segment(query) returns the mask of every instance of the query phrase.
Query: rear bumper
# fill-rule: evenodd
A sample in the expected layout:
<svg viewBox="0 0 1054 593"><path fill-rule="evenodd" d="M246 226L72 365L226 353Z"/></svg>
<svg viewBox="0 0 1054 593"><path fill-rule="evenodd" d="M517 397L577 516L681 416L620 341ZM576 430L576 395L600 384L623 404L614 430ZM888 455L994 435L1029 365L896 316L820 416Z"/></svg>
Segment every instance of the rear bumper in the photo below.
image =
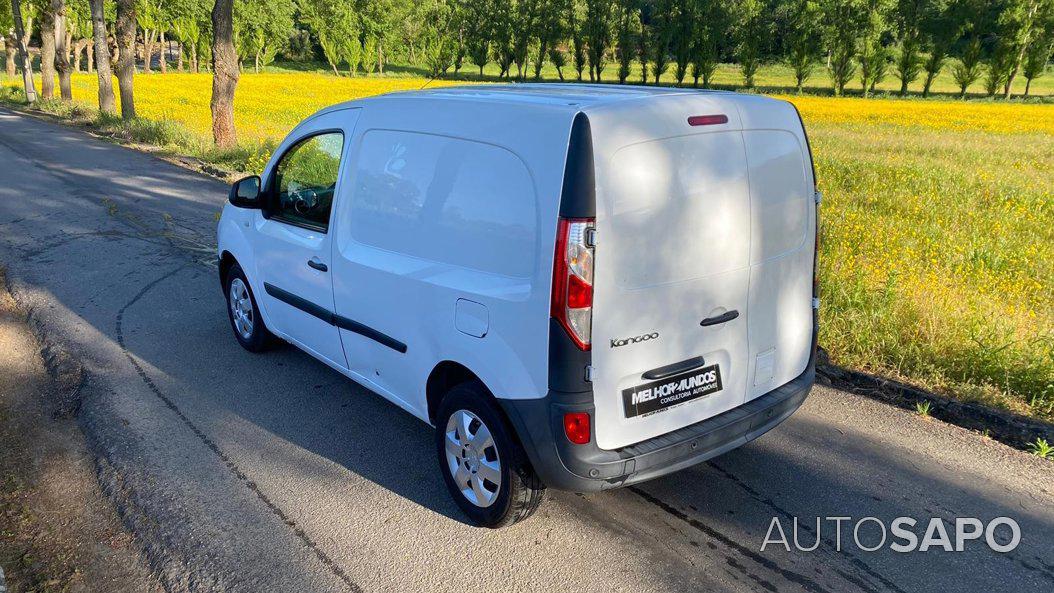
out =
<svg viewBox="0 0 1054 593"><path fill-rule="evenodd" d="M552 391L544 398L532 400L499 400L515 428L535 470L546 485L555 489L584 492L612 489L651 479L695 465L749 442L775 427L799 408L812 388L815 378L814 356L810 358L806 371L790 382L736 408L684 428L618 450L601 450L596 445L595 433L587 445L573 445L563 434L562 418L565 412L593 411L592 392L566 393Z"/></svg>

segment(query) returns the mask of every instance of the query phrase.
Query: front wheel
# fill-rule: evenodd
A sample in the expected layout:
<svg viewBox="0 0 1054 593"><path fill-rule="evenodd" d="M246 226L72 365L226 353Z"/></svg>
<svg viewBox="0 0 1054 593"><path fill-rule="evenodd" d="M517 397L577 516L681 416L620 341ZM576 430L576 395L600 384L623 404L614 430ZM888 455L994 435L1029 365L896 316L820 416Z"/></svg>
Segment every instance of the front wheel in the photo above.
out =
<svg viewBox="0 0 1054 593"><path fill-rule="evenodd" d="M455 502L474 524L484 527L497 528L511 525L528 517L540 506L545 494L545 487L534 473L521 447L485 388L476 381L455 386L444 398L436 417L436 444L441 472Z"/></svg>
<svg viewBox="0 0 1054 593"><path fill-rule="evenodd" d="M239 265L235 263L231 267L227 274L225 286L228 306L228 314L232 329L239 344L249 351L256 353L267 349L274 341L273 336L265 325L248 280Z"/></svg>

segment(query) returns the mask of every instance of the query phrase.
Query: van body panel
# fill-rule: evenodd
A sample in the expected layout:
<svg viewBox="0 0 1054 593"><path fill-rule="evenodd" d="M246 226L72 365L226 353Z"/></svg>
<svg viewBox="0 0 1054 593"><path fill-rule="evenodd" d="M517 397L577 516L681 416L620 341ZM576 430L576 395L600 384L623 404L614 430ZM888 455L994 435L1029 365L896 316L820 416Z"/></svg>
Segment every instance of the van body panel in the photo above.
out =
<svg viewBox="0 0 1054 593"><path fill-rule="evenodd" d="M367 100L350 152L347 183L338 198L333 258L334 297L337 314L359 321L407 344L406 353L397 352L355 332L340 330L351 373L379 387L381 392L427 419L426 383L429 374L441 360L454 360L472 370L501 398L542 398L548 391L548 322L552 259L564 159L563 151L552 151L553 145L566 147L574 112L542 103L512 108L506 104L480 100L452 102L424 97L410 99L397 96ZM487 314L487 331L479 338L458 329L457 301L470 301Z"/></svg>
<svg viewBox="0 0 1054 593"><path fill-rule="evenodd" d="M801 375L811 353L813 230L812 182L804 136L793 106L776 100L721 94L679 94L607 104L586 109L594 135L597 200L592 359L597 445L602 449L619 449L722 414ZM676 385L649 382L644 373L702 357L701 369L716 370L717 384L694 388L705 375L688 376ZM689 125L689 116L724 115L728 122L697 126ZM637 408L635 391L661 400ZM686 387L696 394L687 396L677 390Z"/></svg>
<svg viewBox="0 0 1054 593"><path fill-rule="evenodd" d="M747 392L747 336L751 218L746 155L735 108L705 96L671 98L634 107L632 120L622 110L608 109L590 115L597 155L597 240L594 286L593 333L593 380L597 445L603 449L617 449L697 422L743 404ZM628 416L624 391L650 382L641 375L649 370L702 356L707 368L716 365L722 390L647 414ZM694 128L686 123L690 115L726 114L728 124ZM732 311L740 313L736 319L711 327L700 327L700 321ZM651 340L621 344L622 340L655 335Z"/></svg>
<svg viewBox="0 0 1054 593"><path fill-rule="evenodd" d="M812 274L815 234L813 189L806 149L800 138L785 130L752 130L743 132L750 167L752 228L749 316L750 382L747 399L753 399L799 375L807 364L812 342Z"/></svg>

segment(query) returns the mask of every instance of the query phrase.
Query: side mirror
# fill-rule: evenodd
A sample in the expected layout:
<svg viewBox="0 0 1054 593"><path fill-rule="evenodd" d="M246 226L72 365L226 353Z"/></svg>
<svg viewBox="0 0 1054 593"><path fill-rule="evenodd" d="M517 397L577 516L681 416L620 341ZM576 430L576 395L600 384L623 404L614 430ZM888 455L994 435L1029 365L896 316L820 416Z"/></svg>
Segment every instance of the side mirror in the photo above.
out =
<svg viewBox="0 0 1054 593"><path fill-rule="evenodd" d="M254 175L239 180L232 185L229 196L229 201L232 205L242 208L258 209L262 207L260 196L261 178Z"/></svg>

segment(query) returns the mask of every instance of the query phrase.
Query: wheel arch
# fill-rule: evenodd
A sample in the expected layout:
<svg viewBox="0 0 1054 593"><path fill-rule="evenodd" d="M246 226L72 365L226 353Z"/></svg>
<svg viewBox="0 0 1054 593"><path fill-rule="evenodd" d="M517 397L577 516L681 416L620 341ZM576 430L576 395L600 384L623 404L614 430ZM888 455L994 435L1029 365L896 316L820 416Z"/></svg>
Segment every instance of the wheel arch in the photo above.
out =
<svg viewBox="0 0 1054 593"><path fill-rule="evenodd" d="M236 263L238 263L237 260L230 251L224 250L221 254L219 260L219 280L221 284L221 287L225 288L226 278L231 267Z"/></svg>
<svg viewBox="0 0 1054 593"><path fill-rule="evenodd" d="M437 411L442 400L446 393L456 385L470 381L476 381L484 388L491 399L495 399L493 393L483 380L474 372L463 364L452 360L443 360L434 366L426 381L426 397L428 421L434 424Z"/></svg>

